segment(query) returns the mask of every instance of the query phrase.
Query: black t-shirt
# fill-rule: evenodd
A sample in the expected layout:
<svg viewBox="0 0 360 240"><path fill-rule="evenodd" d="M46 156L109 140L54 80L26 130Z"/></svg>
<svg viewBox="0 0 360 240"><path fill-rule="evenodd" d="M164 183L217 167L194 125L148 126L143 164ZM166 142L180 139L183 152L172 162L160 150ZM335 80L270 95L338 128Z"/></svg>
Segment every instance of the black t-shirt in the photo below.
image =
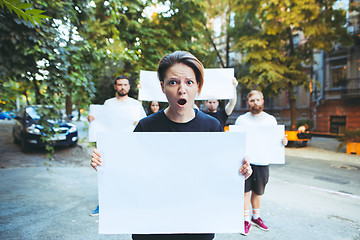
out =
<svg viewBox="0 0 360 240"><path fill-rule="evenodd" d="M222 129L224 129L226 122L229 116L227 114L225 110L225 109L218 111L214 113L212 112L205 111L205 113L215 118L220 122Z"/></svg>
<svg viewBox="0 0 360 240"><path fill-rule="evenodd" d="M164 109L147 117L142 119L135 128L134 132L219 132L223 131L219 122L214 118L205 114L201 111L195 110L195 118L185 123L177 123L170 120L165 114Z"/></svg>
<svg viewBox="0 0 360 240"><path fill-rule="evenodd" d="M202 112L194 109L196 114L195 118L186 123L177 123L170 120L165 114L164 109L141 120L135 128L134 132L219 132L223 131L218 120L205 114ZM213 233L206 233L202 234L138 234L133 234L132 237L133 240L211 240L215 237Z"/></svg>

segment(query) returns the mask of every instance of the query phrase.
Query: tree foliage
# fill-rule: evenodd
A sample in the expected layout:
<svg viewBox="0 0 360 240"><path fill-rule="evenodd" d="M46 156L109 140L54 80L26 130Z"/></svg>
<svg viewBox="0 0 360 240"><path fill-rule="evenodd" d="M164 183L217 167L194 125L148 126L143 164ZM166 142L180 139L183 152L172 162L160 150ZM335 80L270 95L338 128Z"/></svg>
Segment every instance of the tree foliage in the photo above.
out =
<svg viewBox="0 0 360 240"><path fill-rule="evenodd" d="M5 7L11 12L9 13L14 13L20 18L21 18L26 21L30 21L33 25L39 24L41 27L41 23L45 20L44 19L50 18L48 16L41 14L44 13L44 10L36 9L32 9L30 8L34 5L31 3L23 3L19 0L0 0L0 5L3 9Z"/></svg>
<svg viewBox="0 0 360 240"><path fill-rule="evenodd" d="M272 0L231 0L227 1L211 0L153 0L87 0L83 1L73 0L58 1L44 0L33 0L31 4L13 0L0 0L0 16L2 20L0 24L0 56L1 106L14 109L16 97L29 104L35 103L56 105L62 108L66 107L67 114L71 113L73 105L78 109L86 107L90 102L102 104L105 99L114 96L113 79L118 75L128 75L132 81L131 96L136 97L136 86L140 70L155 70L158 62L162 56L175 50L187 50L195 55L208 67L229 67L229 52L235 49L246 55L246 66L242 66L241 74L243 86L249 88L256 86L268 94L277 94L283 90L291 92L294 86L307 85L309 79L304 70L304 66L313 63L312 54L314 49L330 50L336 42L350 42L344 26L345 22L345 14L343 10L333 8L334 0L308 0L304 1ZM218 15L226 17L221 35L216 37L211 27L211 22ZM32 17L34 21L42 19L41 26L35 25L20 13L16 12L15 8ZM303 34L305 41L295 45L293 40L294 36ZM149 12L150 7L163 5L165 10ZM235 27L230 26L231 18L235 12ZM42 18L45 14L50 18Z"/></svg>
<svg viewBox="0 0 360 240"><path fill-rule="evenodd" d="M346 12L342 9L333 9L334 0L327 0L323 1L315 0L296 0L292 1L282 0L272 0L268 1L260 0L237 1L236 10L238 14L237 25L239 28L236 48L246 53L246 61L249 66L249 74L242 77L241 82L248 88L252 88L256 87L268 94L277 94L283 90L287 90L291 109L291 118L292 126L294 129L296 120L295 98L293 90L295 86L307 86L310 80L309 76L306 74L305 67L314 63L313 54L314 49L328 51L332 49L336 43L350 44L352 40L345 28L346 20ZM301 39L297 44L294 39Z"/></svg>

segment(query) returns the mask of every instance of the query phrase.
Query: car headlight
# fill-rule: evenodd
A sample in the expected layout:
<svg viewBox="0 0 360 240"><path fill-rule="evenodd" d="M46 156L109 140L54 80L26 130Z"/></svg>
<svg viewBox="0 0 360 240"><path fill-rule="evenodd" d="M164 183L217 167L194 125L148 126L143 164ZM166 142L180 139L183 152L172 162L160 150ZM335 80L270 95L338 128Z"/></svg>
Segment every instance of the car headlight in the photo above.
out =
<svg viewBox="0 0 360 240"><path fill-rule="evenodd" d="M41 133L40 129L37 128L35 124L32 124L32 125L26 128L26 131L31 134L40 135L41 135Z"/></svg>
<svg viewBox="0 0 360 240"><path fill-rule="evenodd" d="M76 132L77 130L76 126L73 124L69 124L70 127L69 132L70 133Z"/></svg>

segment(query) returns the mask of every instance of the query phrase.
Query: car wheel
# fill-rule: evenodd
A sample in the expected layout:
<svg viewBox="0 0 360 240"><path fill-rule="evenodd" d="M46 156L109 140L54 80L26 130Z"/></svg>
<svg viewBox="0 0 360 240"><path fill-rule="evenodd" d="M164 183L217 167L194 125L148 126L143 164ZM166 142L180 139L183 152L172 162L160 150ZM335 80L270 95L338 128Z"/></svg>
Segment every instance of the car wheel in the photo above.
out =
<svg viewBox="0 0 360 240"><path fill-rule="evenodd" d="M13 143L18 144L19 143L18 138L17 140L15 136L13 136Z"/></svg>
<svg viewBox="0 0 360 240"><path fill-rule="evenodd" d="M28 144L24 138L21 138L20 141L20 145L21 151L25 153L28 152L29 148Z"/></svg>
<svg viewBox="0 0 360 240"><path fill-rule="evenodd" d="M18 144L19 142L17 138L15 136L14 131L12 135L13 139L13 143Z"/></svg>

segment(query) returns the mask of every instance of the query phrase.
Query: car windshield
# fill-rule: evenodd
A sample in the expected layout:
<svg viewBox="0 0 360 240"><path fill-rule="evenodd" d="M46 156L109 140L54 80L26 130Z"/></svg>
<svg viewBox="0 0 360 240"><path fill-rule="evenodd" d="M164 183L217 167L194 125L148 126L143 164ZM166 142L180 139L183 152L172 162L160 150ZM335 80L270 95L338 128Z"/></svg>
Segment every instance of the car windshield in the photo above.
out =
<svg viewBox="0 0 360 240"><path fill-rule="evenodd" d="M28 116L29 117L34 120L40 120L41 116L44 115L49 115L44 113L50 113L51 118L48 120L53 119L53 120L55 119L59 120L60 119L59 115L60 117L59 113L56 112L54 108L50 107L27 107L26 109L26 113Z"/></svg>
<svg viewBox="0 0 360 240"><path fill-rule="evenodd" d="M31 118L34 120L39 120L40 118L40 117L36 110L38 109L31 107L30 108L26 108L26 112L29 116Z"/></svg>

